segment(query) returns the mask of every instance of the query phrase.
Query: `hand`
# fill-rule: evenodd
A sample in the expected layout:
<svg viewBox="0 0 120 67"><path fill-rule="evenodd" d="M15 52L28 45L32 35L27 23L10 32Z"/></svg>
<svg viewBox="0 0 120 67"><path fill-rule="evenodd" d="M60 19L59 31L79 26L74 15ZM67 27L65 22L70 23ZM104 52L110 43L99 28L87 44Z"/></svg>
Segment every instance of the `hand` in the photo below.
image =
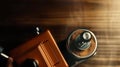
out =
<svg viewBox="0 0 120 67"><path fill-rule="evenodd" d="M11 57L9 57L7 61L7 66L5 67L13 67L13 58Z"/></svg>

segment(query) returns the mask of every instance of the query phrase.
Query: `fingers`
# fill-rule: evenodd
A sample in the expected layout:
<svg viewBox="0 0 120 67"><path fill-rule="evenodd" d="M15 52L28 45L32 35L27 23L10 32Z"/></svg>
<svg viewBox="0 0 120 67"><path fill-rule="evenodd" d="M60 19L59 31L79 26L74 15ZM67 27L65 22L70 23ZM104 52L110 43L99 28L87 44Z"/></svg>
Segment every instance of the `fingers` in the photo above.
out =
<svg viewBox="0 0 120 67"><path fill-rule="evenodd" d="M9 57L7 62L7 66L5 67L13 67L13 58L11 57Z"/></svg>

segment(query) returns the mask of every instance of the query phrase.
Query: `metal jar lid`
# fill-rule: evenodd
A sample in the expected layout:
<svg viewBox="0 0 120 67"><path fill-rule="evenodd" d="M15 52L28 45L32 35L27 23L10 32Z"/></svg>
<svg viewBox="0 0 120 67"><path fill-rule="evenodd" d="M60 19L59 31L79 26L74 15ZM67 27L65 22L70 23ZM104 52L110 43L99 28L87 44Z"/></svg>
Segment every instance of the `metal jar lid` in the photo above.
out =
<svg viewBox="0 0 120 67"><path fill-rule="evenodd" d="M95 51L96 53L97 45L97 41L96 37L93 32L89 31L91 30L83 29L78 29L74 31L69 35L69 36L67 40L67 44L66 45L68 52L78 59L82 59L92 57L90 56L94 55Z"/></svg>

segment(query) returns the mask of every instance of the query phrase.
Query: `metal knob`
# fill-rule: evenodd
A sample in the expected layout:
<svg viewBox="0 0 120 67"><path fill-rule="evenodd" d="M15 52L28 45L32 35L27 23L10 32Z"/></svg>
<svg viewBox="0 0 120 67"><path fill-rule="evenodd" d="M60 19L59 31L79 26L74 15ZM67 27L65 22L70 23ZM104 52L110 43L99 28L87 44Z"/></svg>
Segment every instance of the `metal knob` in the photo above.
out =
<svg viewBox="0 0 120 67"><path fill-rule="evenodd" d="M84 41L90 41L91 37L92 37L90 33L86 31L85 33L84 31L82 35L81 35Z"/></svg>
<svg viewBox="0 0 120 67"><path fill-rule="evenodd" d="M84 32L77 36L74 43L75 43L76 48L79 50L84 50L90 47L90 43L92 43L90 41L92 37L90 33L88 31L84 31Z"/></svg>

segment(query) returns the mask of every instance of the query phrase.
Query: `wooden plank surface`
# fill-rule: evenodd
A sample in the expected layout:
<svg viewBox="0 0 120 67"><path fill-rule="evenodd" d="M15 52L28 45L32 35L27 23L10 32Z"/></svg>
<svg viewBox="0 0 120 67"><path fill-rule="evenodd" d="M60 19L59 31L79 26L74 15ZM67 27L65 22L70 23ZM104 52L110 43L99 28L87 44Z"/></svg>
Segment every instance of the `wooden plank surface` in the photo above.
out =
<svg viewBox="0 0 120 67"><path fill-rule="evenodd" d="M0 26L3 28L9 27L12 29L17 28L17 30L23 30L30 27L38 26L47 28L51 30L53 35L57 42L65 39L70 32L77 28L86 28L94 32L97 37L98 41L98 45L97 54L93 57L83 63L80 64L76 67L120 67L120 29L119 31L120 27L120 0L20 0L16 1L12 0L13 1L9 1L3 2L5 6L5 8L0 8L2 9L0 15L1 13L1 21ZM28 36L28 32L25 34L26 38L23 37L19 39L17 39L18 37L16 36L24 36L13 33L16 35L9 34L9 36L12 35L18 43L17 44L19 44L23 42L27 39ZM7 33L5 33L3 37L9 44L9 41L12 45L13 44L13 40L6 40L4 37ZM25 33L25 31L22 33L21 34ZM31 37L32 35L29 34ZM15 46L16 43L14 43Z"/></svg>

